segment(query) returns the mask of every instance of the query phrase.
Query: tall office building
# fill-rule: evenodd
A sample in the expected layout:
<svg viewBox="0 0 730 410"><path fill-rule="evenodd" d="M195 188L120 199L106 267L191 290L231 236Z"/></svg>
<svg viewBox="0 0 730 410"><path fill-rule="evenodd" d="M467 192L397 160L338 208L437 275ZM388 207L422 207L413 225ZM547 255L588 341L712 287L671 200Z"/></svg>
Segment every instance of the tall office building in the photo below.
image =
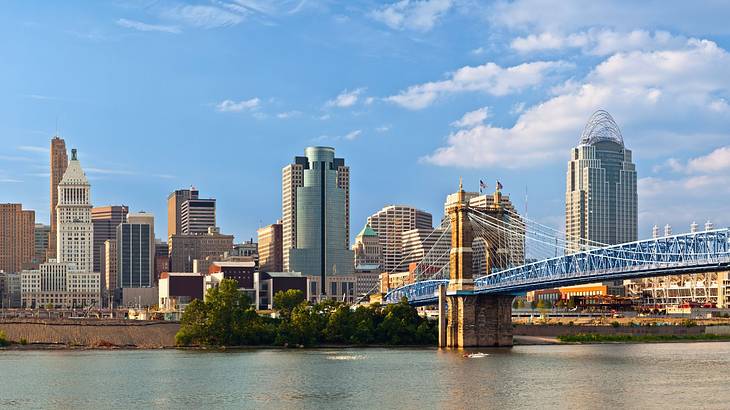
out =
<svg viewBox="0 0 730 410"><path fill-rule="evenodd" d="M46 260L49 258L56 258L57 254L56 245L57 247L57 213L56 209L58 202L58 186L67 168L68 164L67 149L66 151L65 141L57 136L51 140L50 153L50 223L51 227L50 234L48 241L49 247L46 256Z"/></svg>
<svg viewBox="0 0 730 410"><path fill-rule="evenodd" d="M216 226L216 199L206 199L198 198L197 191L193 191L193 195L187 200L182 203L180 211L181 223L181 230L182 234L195 235L208 233L208 228Z"/></svg>
<svg viewBox="0 0 730 410"><path fill-rule="evenodd" d="M78 161L75 149L72 149L72 156L65 173L58 186L58 202L56 210L58 227L57 238L57 262L64 263L73 263L80 272L93 272L93 225L91 219L91 211L90 184Z"/></svg>
<svg viewBox="0 0 730 410"><path fill-rule="evenodd" d="M49 246L49 238L51 230L50 225L46 225L41 223L36 223L34 228L35 246L35 251L33 263L33 267L34 269L38 267L40 263L43 263Z"/></svg>
<svg viewBox="0 0 730 410"><path fill-rule="evenodd" d="M379 270L382 263L382 248L378 234L367 224L358 234L355 239L352 249L354 253L354 264L356 268L361 265L377 265Z"/></svg>
<svg viewBox="0 0 730 410"><path fill-rule="evenodd" d="M621 133L613 118L606 111L598 110L591 116L582 133L579 145L571 150L571 159L568 163L566 198L566 232L570 251L581 251L597 245L626 243L637 240L637 175L632 159L631 151L625 148Z"/></svg>
<svg viewBox="0 0 730 410"><path fill-rule="evenodd" d="M197 198L198 192L193 188L189 189L177 190L168 195L168 208L167 212L168 218L168 233L167 237L178 234L182 234L182 226L181 209L183 203L192 197L193 193Z"/></svg>
<svg viewBox="0 0 730 410"><path fill-rule="evenodd" d="M153 225L146 221L135 221L134 214L129 214L127 222L120 224L117 228L117 275L119 279L117 286L121 288L133 288L152 287L154 283L154 246Z"/></svg>
<svg viewBox="0 0 730 410"><path fill-rule="evenodd" d="M93 269L94 272L103 272L105 252L104 243L108 240L116 240L117 226L126 220L128 212L128 207L124 205L118 206L105 206L92 208L91 216L93 227L93 250L94 254Z"/></svg>
<svg viewBox="0 0 730 410"><path fill-rule="evenodd" d="M117 239L112 240L108 240L104 242L104 251L105 255L104 260L104 267L103 271L104 275L104 287L108 294L113 294L114 290L119 287L118 280L118 263L117 259L118 255L117 250Z"/></svg>
<svg viewBox="0 0 730 410"><path fill-rule="evenodd" d="M282 251L283 247L282 236L282 225L280 220L276 223L263 227L257 230L258 238L258 246L259 270L265 272L283 272L283 258Z"/></svg>
<svg viewBox="0 0 730 410"><path fill-rule="evenodd" d="M155 240L155 282L158 282L162 272L169 272L169 250L168 245L166 241L159 241Z"/></svg>
<svg viewBox="0 0 730 410"><path fill-rule="evenodd" d="M25 269L29 269L33 267L35 252L35 237L34 233L35 221L35 212L31 210L22 210L22 204L0 204L0 271L11 273L18 273Z"/></svg>
<svg viewBox="0 0 730 410"><path fill-rule="evenodd" d="M168 240L170 272L193 272L193 261L197 259L202 260L208 258L215 258L220 257L233 248L233 235L226 235L220 234L219 229L210 227L205 235L172 235Z"/></svg>
<svg viewBox="0 0 730 410"><path fill-rule="evenodd" d="M393 272L397 270L403 270L407 268L407 264L403 264L404 253L403 252L403 240L402 236L403 232L414 229L432 230L432 215L429 213L410 206L389 205L367 218L367 223L379 236L382 254L382 272Z"/></svg>
<svg viewBox="0 0 730 410"><path fill-rule="evenodd" d="M353 253L349 248L349 240L347 236L349 231L349 169L342 158L335 158L335 149L330 147L307 147L304 156L295 158L295 162L283 169L282 188L283 198L283 222L282 227L284 247L284 270L295 271L319 278L320 287L315 294L328 294L327 277L333 275L351 275L353 271Z"/></svg>

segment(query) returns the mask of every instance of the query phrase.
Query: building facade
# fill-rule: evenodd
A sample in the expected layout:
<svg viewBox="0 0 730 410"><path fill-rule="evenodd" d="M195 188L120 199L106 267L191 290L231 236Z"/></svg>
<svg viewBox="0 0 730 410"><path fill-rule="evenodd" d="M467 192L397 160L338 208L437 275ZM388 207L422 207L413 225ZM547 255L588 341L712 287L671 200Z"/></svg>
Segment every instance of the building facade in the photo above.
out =
<svg viewBox="0 0 730 410"><path fill-rule="evenodd" d="M63 263L73 263L79 272L93 272L93 225L91 219L91 211L90 184L81 167L74 149L66 171L58 186L57 222L58 226L57 239L57 261Z"/></svg>
<svg viewBox="0 0 730 410"><path fill-rule="evenodd" d="M418 229L429 230L433 229L432 222L432 215L429 213L410 206L389 205L367 218L367 223L378 235L380 243L382 255L382 270L385 272L391 272L405 269L408 265L403 263L404 254L402 246L403 240L403 232L414 229Z"/></svg>
<svg viewBox="0 0 730 410"><path fill-rule="evenodd" d="M104 244L106 240L115 240L118 225L125 221L128 213L128 207L124 205L113 206L92 207L91 215L93 227L93 245L94 259L93 272L103 272L105 251L104 253Z"/></svg>
<svg viewBox="0 0 730 410"><path fill-rule="evenodd" d="M606 111L597 111L590 119L584 129L578 146L572 149L567 171L565 224L569 251L575 252L589 249L596 246L617 244L636 241L638 222L637 176L631 151L625 148L623 137L613 118Z"/></svg>
<svg viewBox="0 0 730 410"><path fill-rule="evenodd" d="M23 271L21 275L21 285L22 307L27 308L33 308L49 306L55 308L78 308L92 306L101 306L100 287L100 277L99 273L86 272L78 270L73 263L58 262L52 260L40 265L39 269Z"/></svg>
<svg viewBox="0 0 730 410"><path fill-rule="evenodd" d="M283 265L283 241L282 222L278 222L264 227L257 230L258 242L259 271L267 272L282 272L284 268Z"/></svg>
<svg viewBox="0 0 730 410"><path fill-rule="evenodd" d="M168 244L170 259L170 272L193 272L193 262L197 259L203 260L209 257L220 257L233 248L233 235L227 235L221 234L217 228L209 228L207 234L203 235L172 235L169 239Z"/></svg>
<svg viewBox="0 0 730 410"><path fill-rule="evenodd" d="M354 264L357 268L358 265L377 265L378 267L382 266L382 248L378 234L367 224L358 234L355 239L352 249L354 253Z"/></svg>
<svg viewBox="0 0 730 410"><path fill-rule="evenodd" d="M45 262L46 253L48 249L49 245L49 239L51 231L50 225L46 225L41 223L36 223L34 229L35 252L34 256L33 265L33 269L36 269L41 263Z"/></svg>
<svg viewBox="0 0 730 410"><path fill-rule="evenodd" d="M33 267L35 260L35 212L31 210L23 210L21 204L0 204L0 270L9 273L18 273L25 269L29 269Z"/></svg>
<svg viewBox="0 0 730 410"><path fill-rule="evenodd" d="M167 225L168 229L168 233L167 237L177 234L182 234L182 223L181 212L182 204L190 198L194 191L196 198L198 194L196 189L192 188L188 189L177 190L169 194L167 202L167 214L168 220Z"/></svg>
<svg viewBox="0 0 730 410"><path fill-rule="evenodd" d="M347 236L349 231L349 198L349 171L343 158L335 158L335 150L330 147L307 147L304 157L296 157L295 164L285 167L283 171L284 208L283 213L284 252L289 254L284 263L287 270L300 272L306 275L319 277L320 283L327 283L325 277L339 275L351 275L353 271L353 253L349 248L349 240ZM301 168L301 187L289 180ZM296 219L295 242L291 242L293 229L290 225ZM295 187L296 198L292 201L293 189L287 194L287 189ZM328 295L328 288L324 287L318 290Z"/></svg>
<svg viewBox="0 0 730 410"><path fill-rule="evenodd" d="M117 228L117 275L119 279L117 286L120 288L133 288L150 287L154 285L154 268L153 239L151 232L151 225L144 223L131 223L127 222L120 224Z"/></svg>
<svg viewBox="0 0 730 410"><path fill-rule="evenodd" d="M47 251L45 260L52 258L56 258L57 254L57 233L58 229L57 222L57 207L59 195L58 186L68 166L68 159L65 141L57 136L51 140L50 151L50 225L51 227L48 241L49 247Z"/></svg>
<svg viewBox="0 0 730 410"><path fill-rule="evenodd" d="M189 199L183 202L180 209L181 229L181 233L190 235L201 234L207 234L208 228L216 226L216 200L211 198L209 199L198 198L198 190L193 190Z"/></svg>
<svg viewBox="0 0 730 410"><path fill-rule="evenodd" d="M21 308L21 273L12 273L0 272L0 308ZM43 252L45 253L45 248Z"/></svg>
<svg viewBox="0 0 730 410"><path fill-rule="evenodd" d="M117 250L117 239L113 240L107 240L104 244L104 253L105 253L103 274L104 278L104 282L103 286L107 295L113 294L116 289L120 287L118 283L118 263L117 259L118 255Z"/></svg>

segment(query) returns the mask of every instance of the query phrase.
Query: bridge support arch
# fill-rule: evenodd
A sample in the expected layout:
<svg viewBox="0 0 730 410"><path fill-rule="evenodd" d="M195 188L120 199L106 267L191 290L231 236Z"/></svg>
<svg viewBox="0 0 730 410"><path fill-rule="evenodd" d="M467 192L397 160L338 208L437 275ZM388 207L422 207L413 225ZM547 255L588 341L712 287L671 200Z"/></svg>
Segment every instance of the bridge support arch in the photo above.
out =
<svg viewBox="0 0 730 410"><path fill-rule="evenodd" d="M460 180L459 191L451 196L452 200L447 207L452 229L450 261L450 279L447 287L441 287L439 291L439 346L449 348L500 346L513 346L513 336L511 319L512 295L488 295L475 293L472 269L472 248L473 234L470 220L468 216L470 209Z"/></svg>

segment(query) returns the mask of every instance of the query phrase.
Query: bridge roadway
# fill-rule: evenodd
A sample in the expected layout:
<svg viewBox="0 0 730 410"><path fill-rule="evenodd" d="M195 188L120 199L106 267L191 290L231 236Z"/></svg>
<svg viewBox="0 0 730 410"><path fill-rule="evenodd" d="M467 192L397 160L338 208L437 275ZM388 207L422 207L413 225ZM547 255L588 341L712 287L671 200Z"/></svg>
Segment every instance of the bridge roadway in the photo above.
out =
<svg viewBox="0 0 730 410"><path fill-rule="evenodd" d="M474 279L474 293L491 294L519 294L534 290L599 282L603 281L720 271L730 269L730 229L720 229L693 233L689 233L604 247L544 260L504 270ZM388 292L384 298L384 303L397 303L404 295L412 305L428 305L438 303L438 287L448 284L449 279L429 279L406 285Z"/></svg>

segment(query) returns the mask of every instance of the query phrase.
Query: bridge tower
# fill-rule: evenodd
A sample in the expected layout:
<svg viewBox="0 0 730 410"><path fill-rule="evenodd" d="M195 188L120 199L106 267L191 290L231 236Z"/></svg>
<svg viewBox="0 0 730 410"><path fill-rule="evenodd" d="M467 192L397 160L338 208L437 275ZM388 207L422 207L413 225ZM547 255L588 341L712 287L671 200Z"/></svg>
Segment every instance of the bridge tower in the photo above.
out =
<svg viewBox="0 0 730 410"><path fill-rule="evenodd" d="M474 236L469 214L470 208L460 179L458 193L450 196L453 200L446 206L451 225L450 280L447 287L441 287L439 293L439 347L455 348L489 346L512 346L511 306L513 297L509 295L487 295L474 293L474 287L472 267L472 243Z"/></svg>

